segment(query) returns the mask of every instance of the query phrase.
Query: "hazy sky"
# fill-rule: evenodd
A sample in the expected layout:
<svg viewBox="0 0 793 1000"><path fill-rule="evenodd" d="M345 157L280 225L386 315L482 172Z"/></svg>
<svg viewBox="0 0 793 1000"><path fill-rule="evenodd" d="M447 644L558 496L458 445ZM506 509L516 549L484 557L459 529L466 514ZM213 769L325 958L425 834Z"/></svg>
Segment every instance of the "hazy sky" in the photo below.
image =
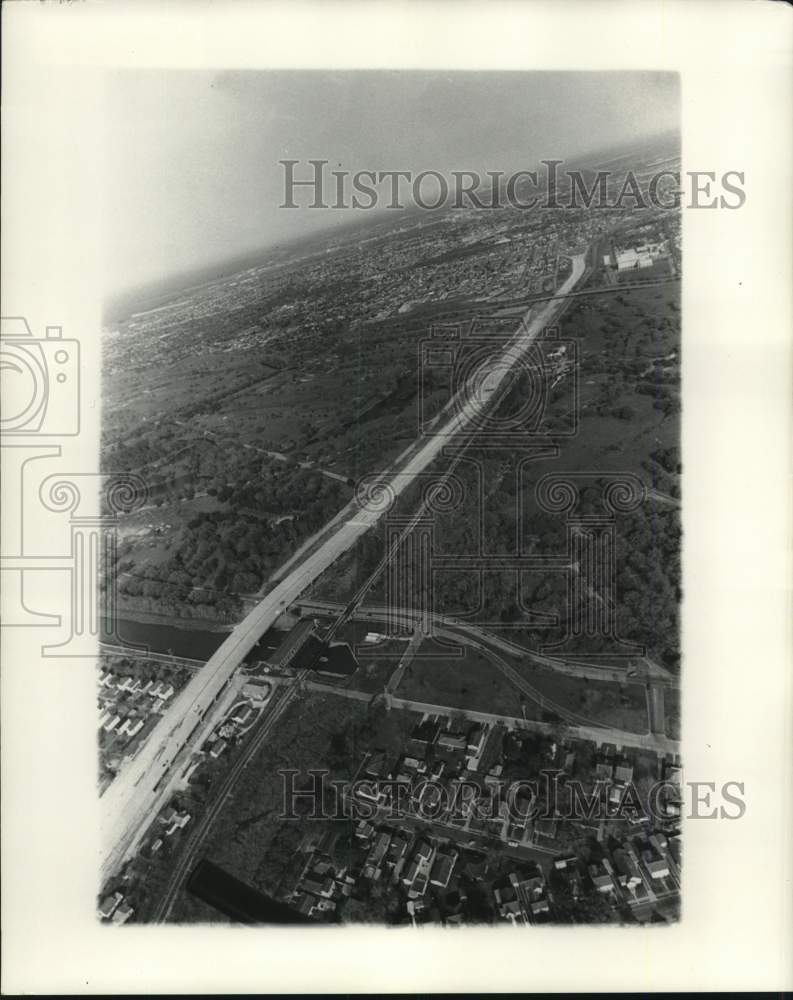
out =
<svg viewBox="0 0 793 1000"><path fill-rule="evenodd" d="M114 292L287 239L351 214L342 212L278 209L283 197L283 170L278 160L319 158L348 170L507 170L533 167L540 158L560 158L672 129L679 126L678 77L662 73L425 73L403 72L203 72L169 71L115 72L108 77L106 96L105 242L108 292Z"/></svg>

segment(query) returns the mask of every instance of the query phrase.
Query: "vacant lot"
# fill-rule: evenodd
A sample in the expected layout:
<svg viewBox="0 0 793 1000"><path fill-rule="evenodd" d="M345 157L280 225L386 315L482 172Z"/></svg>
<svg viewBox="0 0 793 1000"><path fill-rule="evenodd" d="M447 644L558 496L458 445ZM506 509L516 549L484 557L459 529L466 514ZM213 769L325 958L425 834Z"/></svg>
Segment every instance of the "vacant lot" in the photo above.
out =
<svg viewBox="0 0 793 1000"><path fill-rule="evenodd" d="M461 708L467 708L521 718L522 706L520 694L486 657L474 649L464 648L462 657L458 658L443 653L443 647L428 640L420 647L418 656L408 668L396 694L407 699Z"/></svg>
<svg viewBox="0 0 793 1000"><path fill-rule="evenodd" d="M558 705L593 721L633 732L645 733L649 729L647 717L645 689L640 685L634 684L621 685L613 682L602 682L585 678L571 677L527 662L515 666L529 683Z"/></svg>

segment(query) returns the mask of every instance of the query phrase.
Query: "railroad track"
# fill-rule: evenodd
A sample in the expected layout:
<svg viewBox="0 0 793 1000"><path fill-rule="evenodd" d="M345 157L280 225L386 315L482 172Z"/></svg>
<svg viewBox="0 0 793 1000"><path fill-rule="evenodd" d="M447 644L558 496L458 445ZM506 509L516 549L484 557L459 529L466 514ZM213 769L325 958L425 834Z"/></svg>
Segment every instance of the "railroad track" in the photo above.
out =
<svg viewBox="0 0 793 1000"><path fill-rule="evenodd" d="M254 730L239 757L235 762L201 819L189 834L183 850L167 884L160 902L152 917L152 923L164 923L169 916L185 878L199 849L245 767L262 746L273 727L297 694L299 685L293 684L266 716L258 729Z"/></svg>

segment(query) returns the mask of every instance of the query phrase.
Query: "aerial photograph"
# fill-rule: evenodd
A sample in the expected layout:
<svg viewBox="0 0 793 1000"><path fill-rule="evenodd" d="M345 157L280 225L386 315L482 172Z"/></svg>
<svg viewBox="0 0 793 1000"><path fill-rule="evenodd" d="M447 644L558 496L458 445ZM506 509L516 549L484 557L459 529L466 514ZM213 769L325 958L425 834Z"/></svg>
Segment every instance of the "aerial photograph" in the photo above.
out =
<svg viewBox="0 0 793 1000"><path fill-rule="evenodd" d="M415 927L673 923L681 918L681 743L681 207L691 195L681 174L679 77L661 72L202 71L115 70L104 93L105 302L102 337L102 472L125 477L135 493L116 522L113 561L102 578L103 628L97 687L97 766L102 848L97 884L98 919L107 924L370 924Z"/></svg>

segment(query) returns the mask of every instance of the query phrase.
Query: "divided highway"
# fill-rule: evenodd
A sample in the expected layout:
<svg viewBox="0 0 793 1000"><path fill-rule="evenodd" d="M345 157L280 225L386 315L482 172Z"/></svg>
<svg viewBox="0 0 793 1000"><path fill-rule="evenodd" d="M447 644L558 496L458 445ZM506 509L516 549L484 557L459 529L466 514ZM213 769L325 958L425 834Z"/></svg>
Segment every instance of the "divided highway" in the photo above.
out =
<svg viewBox="0 0 793 1000"><path fill-rule="evenodd" d="M286 608L381 518L387 506L374 503L355 510L318 549L311 553L251 611L174 700L133 760L127 764L101 797L102 880L111 876L134 850L146 828L164 803L170 770L181 751L195 738L202 722L245 657ZM573 256L571 273L553 298L534 316L528 315L489 376L485 394L472 394L461 401L459 409L442 428L412 449L402 466L381 478L391 494L398 497L440 454L452 436L475 425L517 358L532 345L545 326L551 325L585 270L585 254Z"/></svg>

